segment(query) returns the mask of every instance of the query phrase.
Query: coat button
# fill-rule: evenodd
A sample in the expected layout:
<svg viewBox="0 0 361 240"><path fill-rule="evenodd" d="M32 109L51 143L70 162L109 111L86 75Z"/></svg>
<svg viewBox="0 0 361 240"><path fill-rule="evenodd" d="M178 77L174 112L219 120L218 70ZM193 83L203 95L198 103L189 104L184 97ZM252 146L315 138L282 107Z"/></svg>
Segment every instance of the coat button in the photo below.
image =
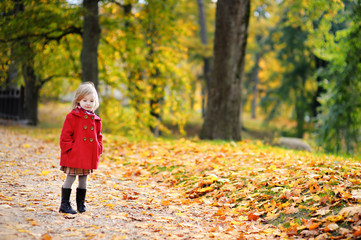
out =
<svg viewBox="0 0 361 240"><path fill-rule="evenodd" d="M93 139L91 138L88 140L91 142L93 142Z"/></svg>
<svg viewBox="0 0 361 240"><path fill-rule="evenodd" d="M87 119L88 117L88 115L84 115L84 119Z"/></svg>
<svg viewBox="0 0 361 240"><path fill-rule="evenodd" d="M92 126L91 125L90 130L94 130L94 127Z"/></svg>
<svg viewBox="0 0 361 240"><path fill-rule="evenodd" d="M94 120L94 116L91 116L91 119Z"/></svg>
<svg viewBox="0 0 361 240"><path fill-rule="evenodd" d="M87 126L85 125L83 127L85 131L87 128Z"/></svg>
<svg viewBox="0 0 361 240"><path fill-rule="evenodd" d="M84 137L83 140L86 141L86 137Z"/></svg>

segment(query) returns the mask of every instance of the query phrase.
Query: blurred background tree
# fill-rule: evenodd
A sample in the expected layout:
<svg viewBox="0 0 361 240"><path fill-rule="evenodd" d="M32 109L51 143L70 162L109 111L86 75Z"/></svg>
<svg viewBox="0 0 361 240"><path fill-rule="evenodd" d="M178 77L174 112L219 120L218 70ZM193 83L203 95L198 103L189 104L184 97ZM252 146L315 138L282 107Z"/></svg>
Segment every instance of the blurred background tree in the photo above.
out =
<svg viewBox="0 0 361 240"><path fill-rule="evenodd" d="M234 1L218 1L216 9L216 27L214 45L214 60L208 93L207 106L200 137L204 139L212 139L241 140L241 118L242 114L241 107L241 94L244 65L244 61L246 53L247 38L250 14L250 0L236 0Z"/></svg>
<svg viewBox="0 0 361 240"><path fill-rule="evenodd" d="M80 34L81 30L78 25L79 18L77 9L67 8L66 1L42 1L44 2L14 0L12 1L3 1L1 4L1 12L3 16L0 23L1 29L1 48L4 53L3 64L6 68L12 66L5 71L18 71L22 73L23 84L25 85L25 103L26 117L30 125L37 125L39 93L44 84L50 81L54 78L66 75L66 68L62 67L57 71L53 69L52 62L46 61L49 59L43 58L53 49L59 47L52 42L58 42L66 36L70 34ZM5 76L6 81L6 85L12 84L16 79Z"/></svg>
<svg viewBox="0 0 361 240"><path fill-rule="evenodd" d="M216 1L208 0L180 1L148 0L67 0L48 1L20 0L0 1L0 49L0 83L2 88L25 86L26 119L32 125L38 125L38 103L66 101L81 81L94 81L98 87L102 103L99 113L104 120L104 130L129 136L158 136L162 135L193 136L198 135L207 111L209 87L212 83L215 67L226 68L225 62L215 62L214 43L216 24ZM239 95L244 101L230 113L243 116L237 121L247 138L263 138L271 132L281 135L301 137L310 142L315 141L326 151L351 153L360 152L361 113L360 108L360 33L360 0L321 0L317 1L303 0L251 0L247 46ZM214 85L214 91L220 91L229 78L224 74ZM207 118L221 122L228 118L224 113ZM95 27L95 34L87 30L89 16ZM235 25L231 30L235 30L241 26ZM231 139L221 135L217 138ZM234 130L241 135L242 130Z"/></svg>

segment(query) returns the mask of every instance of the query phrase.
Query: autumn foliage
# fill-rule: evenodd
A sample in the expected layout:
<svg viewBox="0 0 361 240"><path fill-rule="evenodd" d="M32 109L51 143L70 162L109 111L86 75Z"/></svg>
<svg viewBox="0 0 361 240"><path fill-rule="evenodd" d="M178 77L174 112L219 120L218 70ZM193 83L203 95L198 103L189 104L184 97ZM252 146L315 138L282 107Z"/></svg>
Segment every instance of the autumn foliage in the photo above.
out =
<svg viewBox="0 0 361 240"><path fill-rule="evenodd" d="M361 177L360 163L352 159L346 159L338 157L291 151L268 147L261 144L246 141L240 142L228 142L217 144L209 142L193 141L184 139L175 141L140 141L132 142L125 140L111 141L107 142L110 151L105 153L105 160L116 162L125 178L146 180L151 178L177 189L182 193L184 203L199 202L219 209L214 214L214 218L221 223L229 224L230 230L249 221L260 222L269 227L266 232L281 236L297 236L309 237L322 235L325 239L330 238L334 239L351 237L360 235L361 193L360 185Z"/></svg>
<svg viewBox="0 0 361 240"><path fill-rule="evenodd" d="M83 214L68 215L58 213L60 198L60 187L65 177L58 168L59 160L58 133L37 129L15 129L11 131L0 128L0 132L3 136L0 141L0 158L2 165L0 179L3 187L0 191L0 227L4 234L12 239L24 239L35 236L39 239L51 239L75 237L86 239L183 239L189 237L197 239L356 239L361 236L360 220L361 214L361 166L358 159L313 154L270 147L258 142L245 141L237 142L209 142L196 139L162 140L132 140L112 135L105 134L104 141L105 152L102 156L100 167L89 179L89 194L87 200L88 211Z"/></svg>

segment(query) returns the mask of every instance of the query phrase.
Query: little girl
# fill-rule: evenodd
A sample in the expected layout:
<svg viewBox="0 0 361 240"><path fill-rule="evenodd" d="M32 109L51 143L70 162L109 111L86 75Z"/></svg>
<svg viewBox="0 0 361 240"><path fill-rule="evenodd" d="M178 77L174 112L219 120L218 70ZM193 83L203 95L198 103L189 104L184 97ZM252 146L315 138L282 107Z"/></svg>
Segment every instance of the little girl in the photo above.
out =
<svg viewBox="0 0 361 240"><path fill-rule="evenodd" d="M61 206L58 212L76 214L70 204L71 187L78 175L79 184L76 193L77 210L81 213L87 211L84 203L86 194L87 184L87 177L91 172L98 167L99 158L103 150L101 128L101 119L93 112L98 108L99 104L98 95L93 83L89 82L85 82L80 85L76 92L72 105L73 109L66 117L62 130L60 138L61 155L60 162L61 170L68 175L62 187L61 198Z"/></svg>

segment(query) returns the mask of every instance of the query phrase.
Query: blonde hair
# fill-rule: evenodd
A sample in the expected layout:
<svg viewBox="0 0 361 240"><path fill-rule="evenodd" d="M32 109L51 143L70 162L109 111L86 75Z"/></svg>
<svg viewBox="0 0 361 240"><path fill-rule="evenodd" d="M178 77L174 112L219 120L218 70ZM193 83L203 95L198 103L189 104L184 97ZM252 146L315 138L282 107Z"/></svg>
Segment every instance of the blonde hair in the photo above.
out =
<svg viewBox="0 0 361 240"><path fill-rule="evenodd" d="M95 111L99 106L99 101L97 92L93 83L91 82L85 82L81 84L80 85L76 91L75 94L72 104L72 108L74 109L77 108L78 104L79 103L81 99L90 94L92 94L94 97L95 105L93 110Z"/></svg>

